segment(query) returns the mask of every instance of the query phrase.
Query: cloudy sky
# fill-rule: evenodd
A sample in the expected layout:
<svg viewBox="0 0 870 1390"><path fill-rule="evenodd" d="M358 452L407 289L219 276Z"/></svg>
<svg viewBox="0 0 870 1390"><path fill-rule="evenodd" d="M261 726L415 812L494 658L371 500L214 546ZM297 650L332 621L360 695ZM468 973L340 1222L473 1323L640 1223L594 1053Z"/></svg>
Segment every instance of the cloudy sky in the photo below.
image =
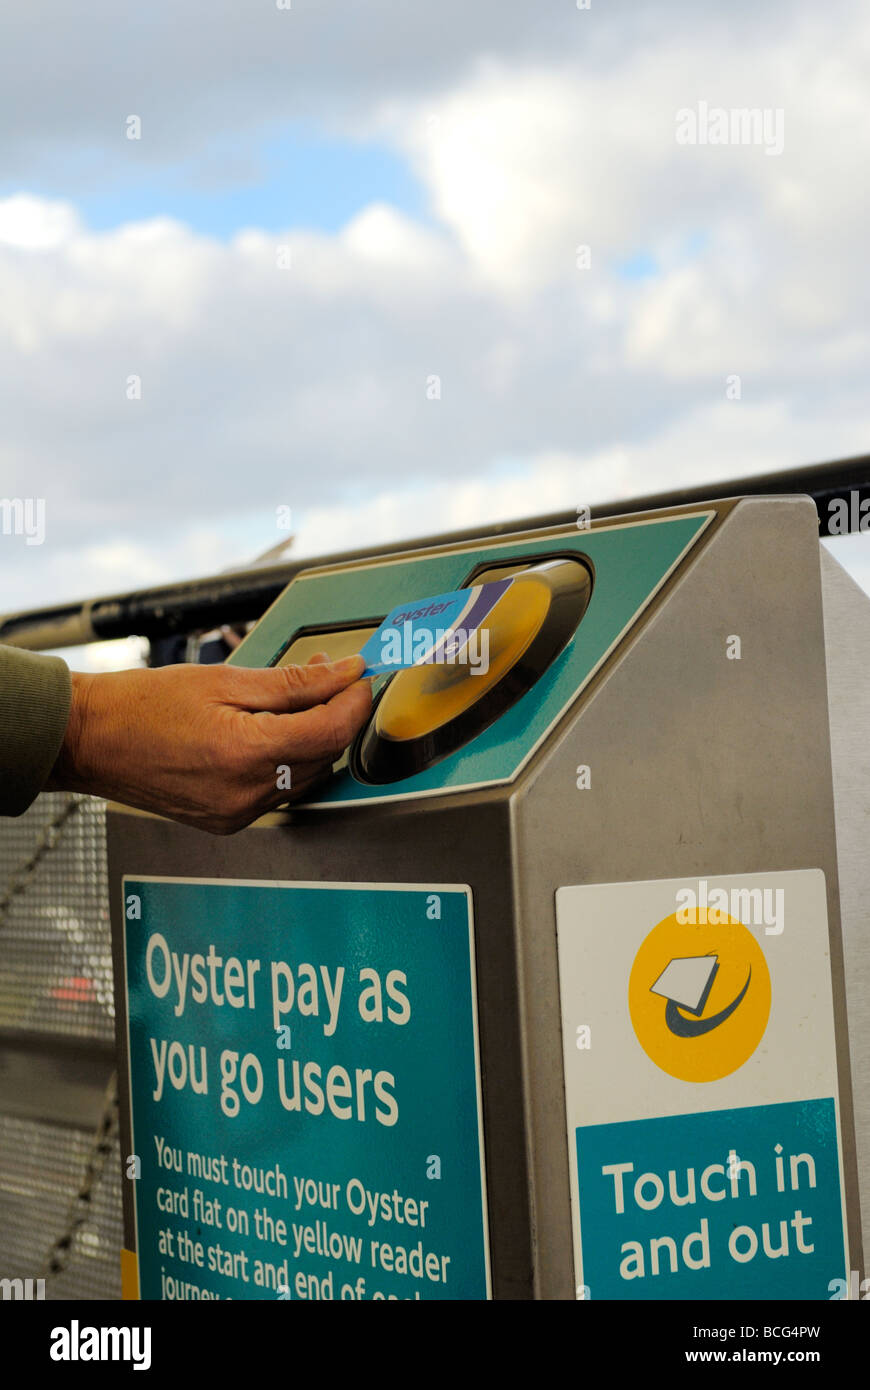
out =
<svg viewBox="0 0 870 1390"><path fill-rule="evenodd" d="M866 452L870 438L870 325L866 239L870 193L870 10L853 0L731 0L594 0L582 10L574 0L291 0L91 0L7 0L0 27L0 496L45 498L45 544L0 535L0 608L7 611L216 571L245 561L280 540L279 509L290 507L298 552L309 554L524 515ZM766 135L750 143L679 142L677 112L704 108L767 112ZM856 536L835 550L870 589L870 539Z"/></svg>

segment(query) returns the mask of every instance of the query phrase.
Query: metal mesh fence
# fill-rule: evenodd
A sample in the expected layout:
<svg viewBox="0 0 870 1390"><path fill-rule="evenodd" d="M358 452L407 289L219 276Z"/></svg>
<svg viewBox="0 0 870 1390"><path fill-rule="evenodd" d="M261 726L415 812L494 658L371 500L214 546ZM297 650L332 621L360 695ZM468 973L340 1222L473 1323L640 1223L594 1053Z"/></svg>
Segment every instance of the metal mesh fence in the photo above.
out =
<svg viewBox="0 0 870 1390"><path fill-rule="evenodd" d="M105 802L52 792L41 796L21 818L4 820L0 829L0 901L7 899L0 917L0 1027L35 1033L59 1033L112 1043L115 1034L105 841ZM73 808L55 832L50 828L69 807ZM30 866L41 849L41 855L31 870Z"/></svg>
<svg viewBox="0 0 870 1390"><path fill-rule="evenodd" d="M0 1029L22 1046L65 1052L114 1042L114 1015L105 840L105 804L99 800L45 793L22 817L0 823ZM111 1135L111 1148L85 1202L75 1202L87 1180L94 1142L93 1116L83 1116L81 1127L40 1111L40 1096L29 1097L29 1116L5 1112L0 1098L0 1278L46 1278L46 1299L111 1299L120 1297L119 1251L122 1241L121 1184L117 1136ZM52 1275L46 1271L53 1250L60 1269ZM70 1241L62 1260L57 1259L57 1242Z"/></svg>
<svg viewBox="0 0 870 1390"><path fill-rule="evenodd" d="M70 1209L87 1163L93 1135L78 1129L2 1116L0 1120L0 1275L9 1278L46 1278L45 1299L120 1299L119 1253L122 1242L121 1184L117 1137L114 1141L101 1180L93 1192L88 1219L77 1230L66 1267L58 1274L46 1277L48 1256L60 1233L66 1228Z"/></svg>

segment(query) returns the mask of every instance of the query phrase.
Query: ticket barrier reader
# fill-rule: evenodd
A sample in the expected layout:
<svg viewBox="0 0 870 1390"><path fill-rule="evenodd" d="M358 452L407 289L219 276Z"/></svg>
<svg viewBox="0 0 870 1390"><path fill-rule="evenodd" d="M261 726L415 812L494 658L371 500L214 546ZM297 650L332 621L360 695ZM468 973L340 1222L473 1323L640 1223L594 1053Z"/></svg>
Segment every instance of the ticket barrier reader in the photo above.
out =
<svg viewBox="0 0 870 1390"><path fill-rule="evenodd" d="M868 805L867 784L855 781L845 722L861 703L860 667L841 655L870 647L869 603L818 543L815 507L806 498L759 498L456 544L301 571L232 656L234 665L265 666L357 652L395 605L507 577L514 580L487 619L487 660L415 666L375 681L372 717L316 798L223 839L115 806L108 827L125 1163L125 1292L138 1298L701 1299L858 1296L862 1276L861 1186L868 1209L868 1092L858 1060L868 1048L867 868L851 846Z"/></svg>

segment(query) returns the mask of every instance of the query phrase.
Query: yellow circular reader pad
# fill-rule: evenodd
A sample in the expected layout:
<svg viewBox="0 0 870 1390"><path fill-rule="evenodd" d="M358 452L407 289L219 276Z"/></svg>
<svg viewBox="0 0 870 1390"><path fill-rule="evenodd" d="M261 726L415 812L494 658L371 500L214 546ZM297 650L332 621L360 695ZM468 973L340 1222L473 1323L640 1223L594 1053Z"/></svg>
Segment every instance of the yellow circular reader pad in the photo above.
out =
<svg viewBox="0 0 870 1390"><path fill-rule="evenodd" d="M389 783L420 772L460 748L494 722L532 687L570 640L588 605L592 587L591 573L581 561L556 558L517 572L509 588L496 602L480 629L488 645L486 663L481 661L481 645L470 642L450 664L420 664L394 674L387 683L351 753L350 766L357 779L369 783Z"/></svg>

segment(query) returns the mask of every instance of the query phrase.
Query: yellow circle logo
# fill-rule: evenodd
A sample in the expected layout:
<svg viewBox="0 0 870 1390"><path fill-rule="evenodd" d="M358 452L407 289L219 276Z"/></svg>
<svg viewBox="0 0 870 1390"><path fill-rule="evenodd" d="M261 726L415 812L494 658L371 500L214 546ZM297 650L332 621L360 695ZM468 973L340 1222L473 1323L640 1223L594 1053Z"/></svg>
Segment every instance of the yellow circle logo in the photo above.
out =
<svg viewBox="0 0 870 1390"><path fill-rule="evenodd" d="M676 913L662 920L646 937L636 955L630 976L628 998L631 1021L640 1045L653 1062L672 1077L691 1082L708 1082L727 1076L743 1065L758 1047L767 1025L771 1001L770 975L759 942L742 923L724 913L710 910L716 925L708 923L708 910L700 908L684 914L695 920L685 924L678 921Z"/></svg>

